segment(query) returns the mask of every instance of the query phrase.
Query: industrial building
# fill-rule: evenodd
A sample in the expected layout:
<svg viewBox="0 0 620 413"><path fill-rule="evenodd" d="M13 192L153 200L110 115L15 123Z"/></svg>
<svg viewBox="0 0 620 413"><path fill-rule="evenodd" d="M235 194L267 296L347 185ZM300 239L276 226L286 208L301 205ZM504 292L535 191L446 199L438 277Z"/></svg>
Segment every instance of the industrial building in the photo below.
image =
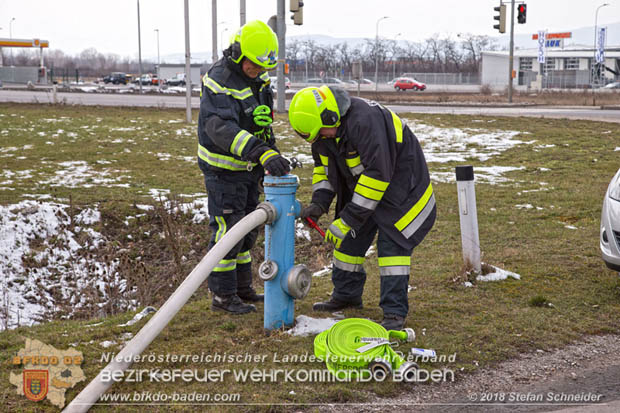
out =
<svg viewBox="0 0 620 413"><path fill-rule="evenodd" d="M549 88L582 88L599 87L611 82L620 80L620 46L606 47L603 64L597 64L595 60L595 51L593 47L575 45L561 48L561 42L552 41L552 47L544 48L544 63L539 62L540 48L514 50L513 73L513 87L524 90L533 89L537 90ZM481 84L489 86L494 89L507 87L509 78L509 51L486 51L482 54L481 73Z"/></svg>

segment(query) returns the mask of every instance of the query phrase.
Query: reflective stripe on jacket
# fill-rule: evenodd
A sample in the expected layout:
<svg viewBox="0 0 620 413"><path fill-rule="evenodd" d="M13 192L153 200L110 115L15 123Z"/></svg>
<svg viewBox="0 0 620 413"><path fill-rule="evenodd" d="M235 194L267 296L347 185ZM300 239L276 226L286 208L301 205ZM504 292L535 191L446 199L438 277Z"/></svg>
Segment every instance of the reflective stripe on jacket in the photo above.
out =
<svg viewBox="0 0 620 413"><path fill-rule="evenodd" d="M257 145L266 144L275 150L275 142L271 127L262 128L254 123L253 112L258 105L265 105L273 110L273 98L268 73L264 73L254 80L248 78L243 75L239 66L229 61L224 57L217 62L202 79L200 111L198 125L198 161L201 169L220 171L245 171L253 168L258 164L248 161L247 154Z"/></svg>
<svg viewBox="0 0 620 413"><path fill-rule="evenodd" d="M433 225L436 217L435 199L425 158L418 140L406 124L393 112L374 102L359 98L351 97L351 106L341 120L337 139L319 139L312 146L313 157L315 161L312 202L318 203L327 211L334 197L338 197L335 213L356 231L371 217L396 242L406 248L414 247L421 242Z"/></svg>

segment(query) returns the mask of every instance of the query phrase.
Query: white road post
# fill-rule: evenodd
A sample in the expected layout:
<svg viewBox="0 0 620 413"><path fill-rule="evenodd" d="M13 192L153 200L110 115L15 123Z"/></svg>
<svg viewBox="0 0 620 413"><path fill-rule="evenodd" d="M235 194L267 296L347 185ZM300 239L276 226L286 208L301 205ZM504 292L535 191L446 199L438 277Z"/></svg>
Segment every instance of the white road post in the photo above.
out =
<svg viewBox="0 0 620 413"><path fill-rule="evenodd" d="M471 267L477 274L481 273L481 266L479 237L474 179L474 171L471 165L465 166L456 166L456 174L460 223L462 245L464 262L467 267Z"/></svg>

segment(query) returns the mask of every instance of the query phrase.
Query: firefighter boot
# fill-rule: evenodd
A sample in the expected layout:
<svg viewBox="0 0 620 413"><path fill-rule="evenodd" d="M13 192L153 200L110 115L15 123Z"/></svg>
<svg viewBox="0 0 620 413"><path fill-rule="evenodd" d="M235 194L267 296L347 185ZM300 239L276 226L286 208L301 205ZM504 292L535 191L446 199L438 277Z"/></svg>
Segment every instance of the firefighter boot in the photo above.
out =
<svg viewBox="0 0 620 413"><path fill-rule="evenodd" d="M251 271L245 271L243 272L237 271L237 294L243 301L248 302L264 302L264 294L257 294L252 285L252 275Z"/></svg>
<svg viewBox="0 0 620 413"><path fill-rule="evenodd" d="M215 311L220 311L225 312L236 315L241 314L245 314L256 310L255 306L251 304L247 304L241 301L241 300L236 294L223 296L219 296L214 294L212 301L211 309Z"/></svg>
<svg viewBox="0 0 620 413"><path fill-rule="evenodd" d="M384 314L383 321L382 319L381 325L387 330L394 330L398 331L403 329L406 319L407 318L396 314Z"/></svg>
<svg viewBox="0 0 620 413"><path fill-rule="evenodd" d="M313 311L318 311L333 312L342 310L346 308L354 308L359 309L363 308L361 297L360 299L349 302L340 301L332 297L328 301L322 302L318 302L313 304Z"/></svg>

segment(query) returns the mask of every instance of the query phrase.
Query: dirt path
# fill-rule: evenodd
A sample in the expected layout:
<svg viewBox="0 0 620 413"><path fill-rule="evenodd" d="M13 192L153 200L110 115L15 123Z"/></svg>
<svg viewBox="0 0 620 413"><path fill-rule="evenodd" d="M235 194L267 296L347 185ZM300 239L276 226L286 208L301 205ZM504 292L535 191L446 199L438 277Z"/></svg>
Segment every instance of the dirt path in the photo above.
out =
<svg viewBox="0 0 620 413"><path fill-rule="evenodd" d="M432 385L403 384L407 393L400 397L392 399L378 399L367 405L325 407L319 410L327 412L369 412L386 411L390 406L399 411L468 412L503 412L507 411L530 412L562 411L567 412L620 412L620 335L586 337L583 341L552 352L537 351L503 363L494 369L483 369L465 378L457 376L457 382Z"/></svg>

